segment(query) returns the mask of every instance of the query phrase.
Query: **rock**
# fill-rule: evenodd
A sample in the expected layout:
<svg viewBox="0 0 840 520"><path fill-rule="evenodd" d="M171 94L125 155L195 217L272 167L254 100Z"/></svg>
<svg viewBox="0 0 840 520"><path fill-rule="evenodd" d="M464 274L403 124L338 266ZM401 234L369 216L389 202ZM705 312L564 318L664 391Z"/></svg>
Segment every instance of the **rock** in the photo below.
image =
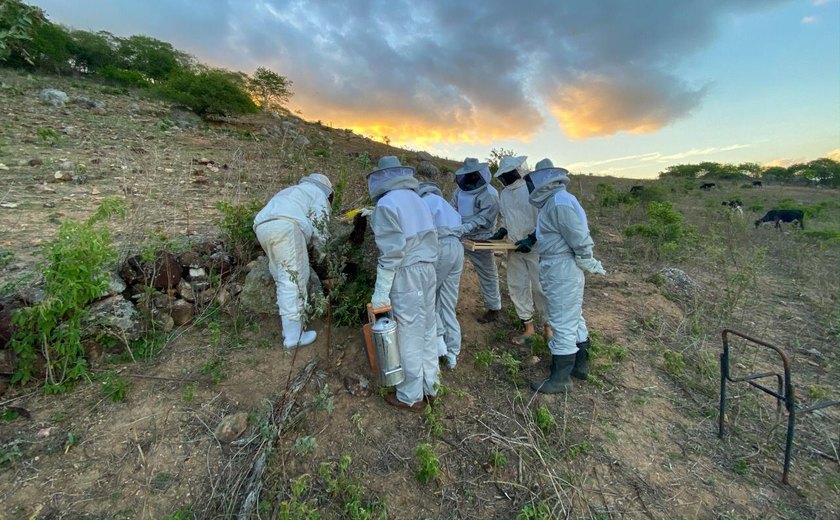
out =
<svg viewBox="0 0 840 520"><path fill-rule="evenodd" d="M158 251L155 262L147 262L139 255L129 257L119 270L119 276L129 285L140 284L160 290L165 290L175 288L182 277L181 272L181 267L174 255L163 251Z"/></svg>
<svg viewBox="0 0 840 520"><path fill-rule="evenodd" d="M310 140L303 135L298 135L295 139L293 143L296 146L304 147L309 145L310 144Z"/></svg>
<svg viewBox="0 0 840 520"><path fill-rule="evenodd" d="M138 113L142 110L141 109L140 105L136 103L133 103L128 106L128 111L132 113Z"/></svg>
<svg viewBox="0 0 840 520"><path fill-rule="evenodd" d="M98 337L104 334L120 339L138 340L142 332L142 327L139 314L132 303L127 300L121 295L116 295L96 302L88 308L88 315L84 320L82 325L84 337Z"/></svg>
<svg viewBox="0 0 840 520"><path fill-rule="evenodd" d="M192 287L190 283L183 279L182 279L177 286L177 290L181 297L185 300L189 302L196 302L195 294Z"/></svg>
<svg viewBox="0 0 840 520"><path fill-rule="evenodd" d="M194 308L193 304L181 299L178 299L171 304L169 311L175 325L178 326L184 325L190 322L194 316Z"/></svg>
<svg viewBox="0 0 840 520"><path fill-rule="evenodd" d="M71 181L73 178L73 174L70 172L66 172L56 171L53 176L52 182L56 183L61 182Z"/></svg>
<svg viewBox="0 0 840 520"><path fill-rule="evenodd" d="M224 417L214 431L216 438L221 442L231 442L237 439L246 431L248 424L248 414L245 412L238 412L232 415L228 415Z"/></svg>
<svg viewBox="0 0 840 520"><path fill-rule="evenodd" d="M365 377L359 374L355 373L354 374L345 376L344 379L344 386L351 395L365 397L371 395L371 388L370 381Z"/></svg>
<svg viewBox="0 0 840 520"><path fill-rule="evenodd" d="M42 288L35 286L21 287L17 292L17 296L25 305L30 306L40 303L46 298L46 293Z"/></svg>
<svg viewBox="0 0 840 520"><path fill-rule="evenodd" d="M697 296L700 286L694 281L683 271L679 269L668 267L661 270L657 273L669 295L676 299L681 301L692 300Z"/></svg>
<svg viewBox="0 0 840 520"><path fill-rule="evenodd" d="M41 159L35 158L34 159L30 159L28 162L29 166L34 167L40 166L43 165L43 161Z"/></svg>
<svg viewBox="0 0 840 520"><path fill-rule="evenodd" d="M189 277L190 281L204 281L208 279L207 273L203 268L199 267L200 268L189 268Z"/></svg>
<svg viewBox="0 0 840 520"><path fill-rule="evenodd" d="M213 272L219 275L223 279L228 277L232 272L236 264L236 257L228 252L222 251L211 254L209 258L209 269Z"/></svg>
<svg viewBox="0 0 840 520"><path fill-rule="evenodd" d="M158 309L164 309L168 311L174 299L165 293L158 293L153 296L151 301L153 306ZM180 281L179 284L180 287Z"/></svg>
<svg viewBox="0 0 840 520"><path fill-rule="evenodd" d="M4 202L0 203L0 208L11 209L17 208L19 204L17 203L7 202Z"/></svg>
<svg viewBox="0 0 840 520"><path fill-rule="evenodd" d="M127 286L126 284L118 274L114 272L109 272L108 274L109 278L108 283L108 287L101 293L99 297L102 298L119 294L123 293L126 290Z"/></svg>
<svg viewBox="0 0 840 520"><path fill-rule="evenodd" d="M283 121L281 124L282 128L284 132L294 133L298 133L298 129L294 122L288 121Z"/></svg>
<svg viewBox="0 0 840 520"><path fill-rule="evenodd" d="M228 291L230 292L231 296L238 296L242 291L242 287L240 284L236 283L232 283L228 285Z"/></svg>
<svg viewBox="0 0 840 520"><path fill-rule="evenodd" d="M58 163L57 168L60 170L75 170L75 165L73 162L69 161L62 161Z"/></svg>
<svg viewBox="0 0 840 520"><path fill-rule="evenodd" d="M258 314L265 314L276 315L278 311L276 300L276 292L274 280L269 271L267 258L263 255L257 259L255 264L247 275L240 296L240 302L243 309Z"/></svg>
<svg viewBox="0 0 840 520"><path fill-rule="evenodd" d="M68 95L64 92L56 89L47 88L40 91L39 97L44 103L52 105L54 107L61 108L65 106L69 99Z"/></svg>
<svg viewBox="0 0 840 520"><path fill-rule="evenodd" d="M174 320L171 315L165 313L158 316L158 319L162 332L167 333L171 332L174 328L175 324Z"/></svg>
<svg viewBox="0 0 840 520"><path fill-rule="evenodd" d="M105 108L99 107L95 107L91 109L90 108L91 113L99 115L103 115L107 114L107 110Z"/></svg>
<svg viewBox="0 0 840 520"><path fill-rule="evenodd" d="M433 160L433 156L429 153L425 151L421 151L417 152L416 156L419 161L425 162L429 162Z"/></svg>
<svg viewBox="0 0 840 520"><path fill-rule="evenodd" d="M84 97L79 97L75 99L75 103L79 106L83 108L90 109L98 108L99 109L105 109L106 105L104 102L99 101Z"/></svg>
<svg viewBox="0 0 840 520"><path fill-rule="evenodd" d="M428 161L421 161L417 168L417 174L423 177L436 177L440 175L440 170L432 163Z"/></svg>
<svg viewBox="0 0 840 520"><path fill-rule="evenodd" d="M210 180L208 177L199 175L200 176L195 176L192 181L193 184L204 185L205 185L209 184Z"/></svg>
<svg viewBox="0 0 840 520"><path fill-rule="evenodd" d="M173 120L178 127L183 128L187 128L199 125L202 121L201 117L196 114L186 107L182 106L177 106L170 109L169 119Z"/></svg>
<svg viewBox="0 0 840 520"><path fill-rule="evenodd" d="M229 291L225 288L221 288L216 294L215 299L216 304L223 307L229 303L232 297Z"/></svg>
<svg viewBox="0 0 840 520"><path fill-rule="evenodd" d="M10 168L4 164L2 163L0 163L0 171L8 171Z"/></svg>

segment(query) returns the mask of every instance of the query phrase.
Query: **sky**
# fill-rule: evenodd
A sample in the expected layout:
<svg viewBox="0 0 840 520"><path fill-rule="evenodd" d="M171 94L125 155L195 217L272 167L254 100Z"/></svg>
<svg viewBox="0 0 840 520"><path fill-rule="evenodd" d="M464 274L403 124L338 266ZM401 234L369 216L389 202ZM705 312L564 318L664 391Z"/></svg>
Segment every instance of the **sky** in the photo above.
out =
<svg viewBox="0 0 840 520"><path fill-rule="evenodd" d="M141 33L167 42L209 64L252 74L261 65L292 79L294 94L289 106L306 118L406 147L458 160L468 156L486 159L494 148L528 156L531 165L546 157L574 172L651 179L670 165L705 161L786 165L828 156L840 161L840 0L316 0L28 0L45 10L51 21L86 30L106 30L122 37Z"/></svg>

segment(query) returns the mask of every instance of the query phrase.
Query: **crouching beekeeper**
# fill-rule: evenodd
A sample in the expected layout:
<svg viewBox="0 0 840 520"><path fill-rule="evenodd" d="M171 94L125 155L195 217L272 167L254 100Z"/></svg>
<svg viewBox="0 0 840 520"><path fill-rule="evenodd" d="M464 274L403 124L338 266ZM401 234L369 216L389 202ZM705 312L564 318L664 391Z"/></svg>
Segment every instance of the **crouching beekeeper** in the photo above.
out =
<svg viewBox="0 0 840 520"><path fill-rule="evenodd" d="M277 193L255 217L254 228L258 241L268 257L270 272L275 281L277 304L281 318L284 349L292 349L308 345L315 341L317 335L316 331L303 331L302 319L308 300L307 287L310 275L310 262L308 247L312 247L319 262L323 259L325 246L328 239L327 225L330 215L333 190L329 178L320 173L313 173L302 178L298 184L284 189Z"/></svg>
<svg viewBox="0 0 840 520"><path fill-rule="evenodd" d="M396 407L419 412L424 410L423 399L430 401L437 395L435 386L439 380L439 368L436 325L436 278L435 265L438 255L438 241L435 225L430 210L418 194L419 183L414 177L414 168L401 165L397 157L387 156L379 160L377 168L367 175L369 194L376 205L371 218L371 227L380 255L378 259L376 281L371 303L375 311L390 306L397 325L397 341L405 378L396 388L396 393L384 396L387 403Z"/></svg>
<svg viewBox="0 0 840 520"><path fill-rule="evenodd" d="M550 160L544 158L525 179L530 194L529 201L539 209L535 233L536 245L540 259L540 281L547 299L549 323L553 333L548 345L552 355L550 376L545 380L531 383L532 390L544 393L558 393L571 387L570 375L580 379L587 379L589 368L588 349L590 345L585 321L582 314L584 290L584 272L607 274L600 262L593 257L594 242L591 237L586 214L576 197L566 190L569 180L567 169L554 167Z"/></svg>

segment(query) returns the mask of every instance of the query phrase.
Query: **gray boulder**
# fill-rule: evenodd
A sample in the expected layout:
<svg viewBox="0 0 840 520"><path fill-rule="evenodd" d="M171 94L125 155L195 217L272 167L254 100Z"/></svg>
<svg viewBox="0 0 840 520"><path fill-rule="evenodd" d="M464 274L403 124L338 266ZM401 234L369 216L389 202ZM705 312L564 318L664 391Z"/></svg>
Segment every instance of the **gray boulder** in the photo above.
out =
<svg viewBox="0 0 840 520"><path fill-rule="evenodd" d="M106 105L104 102L84 97L79 97L74 100L77 106L88 109L105 109Z"/></svg>
<svg viewBox="0 0 840 520"><path fill-rule="evenodd" d="M269 271L267 257L261 255L252 265L247 275L243 286L239 295L241 308L255 314L278 315L278 310L276 299L276 287L272 276ZM310 269L310 278L308 284L308 289L311 301L312 295L323 292L321 283L314 271Z"/></svg>
<svg viewBox="0 0 840 520"><path fill-rule="evenodd" d="M683 271L679 269L668 267L659 271L656 277L662 282L669 296L680 301L691 301L695 299L699 293L700 287L698 283L693 280Z"/></svg>
<svg viewBox="0 0 840 520"><path fill-rule="evenodd" d="M416 156L418 160L423 161L431 161L434 157L429 153L425 151L419 151L421 152L417 152Z"/></svg>
<svg viewBox="0 0 840 520"><path fill-rule="evenodd" d="M298 127L293 122L289 121L283 121L281 125L284 132L295 133L299 132L298 131Z"/></svg>
<svg viewBox="0 0 840 520"><path fill-rule="evenodd" d="M43 89L39 94L39 98L45 103L58 108L63 108L70 98L65 92L55 89L47 88L49 89Z"/></svg>
<svg viewBox="0 0 840 520"><path fill-rule="evenodd" d="M417 174L420 176L430 178L436 177L440 175L440 170L432 163L425 160L420 162L417 168Z"/></svg>
<svg viewBox="0 0 840 520"><path fill-rule="evenodd" d="M102 335L107 335L122 340L135 340L140 338L142 331L142 325L139 313L132 304L121 295L115 295L96 302L88 308L89 313L83 323L82 329L84 337L98 337Z"/></svg>
<svg viewBox="0 0 840 520"><path fill-rule="evenodd" d="M310 140L308 138L301 134L296 137L294 141L294 145L302 147L308 146L310 144Z"/></svg>

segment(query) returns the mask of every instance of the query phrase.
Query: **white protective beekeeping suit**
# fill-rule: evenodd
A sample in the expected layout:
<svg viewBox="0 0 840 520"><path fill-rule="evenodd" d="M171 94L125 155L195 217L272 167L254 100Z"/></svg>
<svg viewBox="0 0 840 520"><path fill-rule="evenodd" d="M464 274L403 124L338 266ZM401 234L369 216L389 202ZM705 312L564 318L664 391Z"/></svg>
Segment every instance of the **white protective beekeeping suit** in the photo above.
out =
<svg viewBox="0 0 840 520"><path fill-rule="evenodd" d="M368 185L370 196L377 203L371 218L371 227L380 255L378 259L376 284L371 304L376 308L391 305L393 315L397 322L397 339L405 380L397 386L396 398L403 404L410 406L423 400L424 396L435 396L439 375L435 303L435 265L438 255L438 241L431 212L416 191L420 184L413 176L413 168L402 166L394 156L380 158L378 169L368 174Z"/></svg>
<svg viewBox="0 0 840 520"><path fill-rule="evenodd" d="M489 184L491 179L488 163L479 163L477 159L466 158L463 166L455 172L457 186L451 202L461 215L463 223L461 228L462 238L487 239L493 235L499 211L498 192ZM494 313L501 309L501 301L497 268L492 251L465 251L465 255L472 263L478 276L485 307ZM479 172L483 182L476 186L464 186L462 181L468 174Z"/></svg>
<svg viewBox="0 0 840 520"><path fill-rule="evenodd" d="M310 274L308 246L312 245L317 254L322 254L327 240L327 225L330 215L329 197L332 193L332 186L328 177L317 172L302 178L299 184L287 188L277 193L254 218L254 231L269 260L269 270L275 282L278 309L281 317L284 347L293 348L313 343L317 334L313 331L303 332L301 320L308 300L307 285Z"/></svg>
<svg viewBox="0 0 840 520"><path fill-rule="evenodd" d="M438 350L439 356L446 356L449 368L455 368L461 347L461 331L456 312L460 282L464 259L464 249L454 230L462 224L461 216L444 198L438 186L432 183L420 183L419 193L431 212L436 229L439 247L439 253L436 265L436 291Z"/></svg>
<svg viewBox="0 0 840 520"><path fill-rule="evenodd" d="M507 278L509 293L518 316L524 322L532 321L536 307L543 320L548 319L546 300L540 281L539 256L536 249L532 249L528 252L510 251L507 256ZM528 189L522 177L505 186L500 195L500 208L499 231L496 236L503 235L515 243L519 243L535 233L538 209L530 203ZM499 178L510 172L517 172L521 177L528 173L525 155L518 157L503 157L495 176Z"/></svg>
<svg viewBox="0 0 840 520"><path fill-rule="evenodd" d="M587 340L588 334L582 311L584 284L584 269L593 272L603 272L599 262L594 260L592 251L594 243L591 237L585 212L575 196L565 190L569 180L566 169L553 167L550 161L545 160L538 164L538 168L528 176L534 187L530 197L531 203L539 209L536 230L536 246L540 256L541 281L548 301L549 322L554 333L549 343L549 347L553 355L567 355L577 353L577 344Z"/></svg>

